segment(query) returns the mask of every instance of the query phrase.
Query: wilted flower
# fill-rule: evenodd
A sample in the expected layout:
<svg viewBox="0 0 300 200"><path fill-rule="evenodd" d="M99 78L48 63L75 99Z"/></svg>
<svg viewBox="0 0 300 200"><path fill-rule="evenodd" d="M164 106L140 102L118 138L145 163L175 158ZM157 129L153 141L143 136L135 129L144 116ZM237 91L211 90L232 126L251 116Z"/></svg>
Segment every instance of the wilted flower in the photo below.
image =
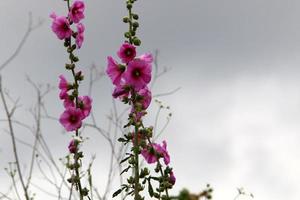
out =
<svg viewBox="0 0 300 200"><path fill-rule="evenodd" d="M70 153L76 153L78 144L79 143L78 140L72 139L69 144L68 147Z"/></svg>
<svg viewBox="0 0 300 200"><path fill-rule="evenodd" d="M82 23L78 23L80 24L77 24L77 33L75 41L78 48L81 48L82 44L84 40L84 34L85 28L83 24Z"/></svg>
<svg viewBox="0 0 300 200"><path fill-rule="evenodd" d="M169 182L173 185L175 185L176 181L176 177L174 176L173 169L170 173Z"/></svg>
<svg viewBox="0 0 300 200"><path fill-rule="evenodd" d="M77 0L75 0L70 9L69 16L72 22L73 21L75 23L81 22L79 21L85 17L84 14L85 5L83 1Z"/></svg>
<svg viewBox="0 0 300 200"><path fill-rule="evenodd" d="M148 164L154 163L155 162L161 157L163 157L164 161L164 162L167 166L170 162L170 157L167 151L167 146L166 141L163 141L163 145L161 145L156 143L152 143L152 147L150 146L147 148L143 149L141 153L143 157L144 157Z"/></svg>
<svg viewBox="0 0 300 200"><path fill-rule="evenodd" d="M139 56L139 60L140 59L150 64L153 62L153 58L152 54L148 53L144 53L146 54L141 54L143 55Z"/></svg>
<svg viewBox="0 0 300 200"><path fill-rule="evenodd" d="M152 99L152 95L150 90L149 90L147 86L146 87L138 91L138 93L141 97L142 98L141 101L142 107L145 111L149 106L150 104Z"/></svg>

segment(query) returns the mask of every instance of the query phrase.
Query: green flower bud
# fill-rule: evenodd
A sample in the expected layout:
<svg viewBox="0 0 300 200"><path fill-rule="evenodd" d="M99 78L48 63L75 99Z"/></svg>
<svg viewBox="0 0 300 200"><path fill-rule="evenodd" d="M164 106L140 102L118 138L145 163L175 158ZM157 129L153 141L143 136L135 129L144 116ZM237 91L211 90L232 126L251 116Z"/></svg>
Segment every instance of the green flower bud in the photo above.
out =
<svg viewBox="0 0 300 200"><path fill-rule="evenodd" d="M79 60L80 59L76 56L74 56L73 59L74 62L78 62Z"/></svg>
<svg viewBox="0 0 300 200"><path fill-rule="evenodd" d="M131 31L131 35L134 36L136 35L136 32L135 31Z"/></svg>
<svg viewBox="0 0 300 200"><path fill-rule="evenodd" d="M136 14L132 14L133 19L138 20L139 18L140 17Z"/></svg>
<svg viewBox="0 0 300 200"><path fill-rule="evenodd" d="M128 23L130 20L127 16L123 18L123 22L126 23Z"/></svg>
<svg viewBox="0 0 300 200"><path fill-rule="evenodd" d="M89 191L86 187L82 189L82 194L83 196L87 196Z"/></svg>
<svg viewBox="0 0 300 200"><path fill-rule="evenodd" d="M70 43L68 39L65 39L64 44L65 47L68 47Z"/></svg>
<svg viewBox="0 0 300 200"><path fill-rule="evenodd" d="M125 32L124 34L125 38L130 38L131 36L130 32Z"/></svg>
<svg viewBox="0 0 300 200"><path fill-rule="evenodd" d="M73 44L71 48L74 50L76 49L76 44Z"/></svg>
<svg viewBox="0 0 300 200"><path fill-rule="evenodd" d="M65 68L68 70L71 70L75 68L75 65L73 64L65 64Z"/></svg>
<svg viewBox="0 0 300 200"><path fill-rule="evenodd" d="M74 50L72 48L68 47L67 50L68 53L70 53Z"/></svg>
<svg viewBox="0 0 300 200"><path fill-rule="evenodd" d="M132 23L133 27L137 27L135 28L139 27L139 23L138 22L134 22Z"/></svg>
<svg viewBox="0 0 300 200"><path fill-rule="evenodd" d="M141 42L136 36L133 40L133 44L137 46L140 46L141 44Z"/></svg>
<svg viewBox="0 0 300 200"><path fill-rule="evenodd" d="M127 9L131 10L130 9L132 8L132 4L130 3L127 4Z"/></svg>

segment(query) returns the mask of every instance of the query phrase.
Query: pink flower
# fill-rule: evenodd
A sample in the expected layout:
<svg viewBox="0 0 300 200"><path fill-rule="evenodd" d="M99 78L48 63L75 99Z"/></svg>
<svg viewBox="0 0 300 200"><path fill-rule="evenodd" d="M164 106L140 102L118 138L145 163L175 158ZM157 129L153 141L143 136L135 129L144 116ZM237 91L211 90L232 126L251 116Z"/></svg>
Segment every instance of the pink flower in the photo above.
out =
<svg viewBox="0 0 300 200"><path fill-rule="evenodd" d="M125 85L121 84L119 85L117 85L114 90L112 94L113 97L116 98L120 97L122 100L124 97L128 97L129 95L129 91L126 87Z"/></svg>
<svg viewBox="0 0 300 200"><path fill-rule="evenodd" d="M60 75L59 78L60 79L59 84L59 89L62 90L68 90L69 89L69 85L66 79L63 75Z"/></svg>
<svg viewBox="0 0 300 200"><path fill-rule="evenodd" d="M81 22L79 21L85 17L84 14L85 5L83 1L77 0L75 0L70 9L69 16L72 22L73 21L75 23Z"/></svg>
<svg viewBox="0 0 300 200"><path fill-rule="evenodd" d="M152 98L152 96L151 92L148 88L147 85L146 87L138 91L138 93L142 98L141 102L142 104L143 109L146 110L149 106L151 102Z"/></svg>
<svg viewBox="0 0 300 200"><path fill-rule="evenodd" d="M59 76L60 81L59 82L59 86L58 86L60 90L60 94L59 95L60 99L64 99L68 98L68 94L67 93L70 88L70 84L67 82L66 78L62 75Z"/></svg>
<svg viewBox="0 0 300 200"><path fill-rule="evenodd" d="M135 58L136 54L136 50L135 46L132 45L128 43L126 43L122 44L122 45L117 53L117 54L122 61L123 63L127 63L131 61Z"/></svg>
<svg viewBox="0 0 300 200"><path fill-rule="evenodd" d="M92 106L92 101L91 97L87 96L80 96L82 97L78 97L79 107L81 110L83 114L83 116L84 118L88 116L90 113Z"/></svg>
<svg viewBox="0 0 300 200"><path fill-rule="evenodd" d="M82 23L78 23L80 24L77 24L77 33L75 41L78 48L81 48L82 44L84 40L84 34L85 28L83 24Z"/></svg>
<svg viewBox="0 0 300 200"><path fill-rule="evenodd" d="M143 149L141 152L141 154L144 158L148 164L150 164L154 163L158 160L156 154L155 156L155 152L154 149L149 149L151 150L146 149Z"/></svg>
<svg viewBox="0 0 300 200"><path fill-rule="evenodd" d="M69 97L68 96L67 90L61 90L59 94L59 98L62 100L64 100Z"/></svg>
<svg viewBox="0 0 300 200"><path fill-rule="evenodd" d="M60 40L68 38L70 38L72 34L72 30L71 30L69 22L65 16L58 16L54 13L53 12L50 16L53 20L51 27L53 32L55 33Z"/></svg>
<svg viewBox="0 0 300 200"><path fill-rule="evenodd" d="M146 112L145 111L137 112L133 109L135 108L132 108L132 112L131 113L133 114L133 118L135 122L137 122L141 121L141 119L145 114L146 116Z"/></svg>
<svg viewBox="0 0 300 200"><path fill-rule="evenodd" d="M153 62L153 58L152 54L148 53L144 53L146 54L142 54L140 57L139 55L139 59L143 60L148 63L151 64Z"/></svg>
<svg viewBox="0 0 300 200"><path fill-rule="evenodd" d="M153 150L150 146L149 148L143 149L141 153L143 157L144 157L148 164L154 163L161 157L163 157L164 161L164 162L167 166L170 162L170 157L167 151L167 146L166 141L163 141L163 145L160 145L156 143L152 143Z"/></svg>
<svg viewBox="0 0 300 200"><path fill-rule="evenodd" d="M69 95L67 93L67 97L65 99L64 97L64 102L63 103L65 108L71 107L75 107L75 105L74 100L71 100Z"/></svg>
<svg viewBox="0 0 300 200"><path fill-rule="evenodd" d="M64 127L67 131L72 131L76 130L81 127L82 123L82 119L83 117L81 109L73 107L68 107L61 115L59 120L60 122Z"/></svg>
<svg viewBox="0 0 300 200"><path fill-rule="evenodd" d="M176 177L174 176L173 169L170 173L169 182L173 185L175 185L176 181Z"/></svg>
<svg viewBox="0 0 300 200"><path fill-rule="evenodd" d="M127 84L131 85L132 87L138 91L139 90L145 87L151 80L151 74L152 68L151 64L150 64L143 60L139 59L135 59L128 63L128 66L126 72L125 70L124 77L125 79Z"/></svg>
<svg viewBox="0 0 300 200"><path fill-rule="evenodd" d="M167 166L170 162L170 157L167 150L167 144L165 140L164 139L162 147L161 145L157 145L156 151L163 156L164 162Z"/></svg>
<svg viewBox="0 0 300 200"><path fill-rule="evenodd" d="M78 141L74 139L72 139L69 144L68 147L70 153L76 153L78 144Z"/></svg>
<svg viewBox="0 0 300 200"><path fill-rule="evenodd" d="M106 71L107 74L111 79L114 85L119 85L121 81L122 75L125 70L125 66L121 65L118 64L113 58L109 56L107 59L108 63Z"/></svg>

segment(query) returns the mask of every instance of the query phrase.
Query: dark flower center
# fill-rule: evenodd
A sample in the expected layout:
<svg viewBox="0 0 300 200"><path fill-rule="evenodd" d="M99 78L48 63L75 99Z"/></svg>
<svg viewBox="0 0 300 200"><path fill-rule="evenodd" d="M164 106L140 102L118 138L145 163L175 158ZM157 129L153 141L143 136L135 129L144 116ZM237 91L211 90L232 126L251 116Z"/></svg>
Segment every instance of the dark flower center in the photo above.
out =
<svg viewBox="0 0 300 200"><path fill-rule="evenodd" d="M125 51L126 56L128 56L128 57L132 55L133 52L132 51L130 48L127 48Z"/></svg>
<svg viewBox="0 0 300 200"><path fill-rule="evenodd" d="M69 29L69 27L67 23L64 23L62 26L62 27L64 31L68 31Z"/></svg>
<svg viewBox="0 0 300 200"><path fill-rule="evenodd" d="M69 121L72 123L76 123L78 119L77 116L73 115L72 114L69 118Z"/></svg>
<svg viewBox="0 0 300 200"><path fill-rule="evenodd" d="M132 76L135 78L139 78L141 74L140 70L138 69L136 69L132 71Z"/></svg>

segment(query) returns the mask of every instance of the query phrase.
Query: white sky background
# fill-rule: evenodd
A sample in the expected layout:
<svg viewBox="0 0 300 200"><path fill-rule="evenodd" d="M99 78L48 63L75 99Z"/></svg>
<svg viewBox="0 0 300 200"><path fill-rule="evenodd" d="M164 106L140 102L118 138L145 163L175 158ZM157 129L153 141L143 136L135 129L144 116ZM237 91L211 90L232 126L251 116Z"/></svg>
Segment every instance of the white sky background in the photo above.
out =
<svg viewBox="0 0 300 200"><path fill-rule="evenodd" d="M232 200L236 193L236 187L245 187L247 191L252 192L257 200L298 200L300 196L299 184L300 174L300 83L299 79L300 75L300 2L296 0L193 0L147 1L139 0L136 4L136 10L141 16L139 34L143 43L140 53L160 49L159 65L171 67L173 69L156 84L155 92L169 91L180 86L181 90L171 96L161 98L163 102L171 106L173 113L172 121L162 137L168 140L172 163L178 180L174 192L186 186L196 193L209 182L215 189L214 200ZM13 51L26 29L28 12L32 11L34 19L40 18L45 19L44 25L32 34L21 53L2 73L4 83L14 97L20 97L25 110L32 105L33 90L25 80L26 73L34 81L56 85L58 75L65 72L63 66L67 58L62 45L50 30L49 13L54 10L59 14L65 13L65 6L61 0L25 0L0 0L0 7L0 56L0 61L5 60ZM123 0L86 0L86 40L80 54L82 69L94 62L97 66L106 67L106 55L114 55L122 41L126 26L120 21L126 13ZM99 113L99 121L104 123L104 115L108 113L111 102L110 94L112 87L107 77L99 82L94 92L95 112ZM100 178L97 182L101 185L106 177L107 144L99 138L87 142L86 152L97 153L98 164L95 169L95 176ZM69 137L61 134L61 126L57 123L43 124L46 135L55 155L62 157ZM0 167L5 168L7 162L13 160L9 137L1 130L0 151ZM62 110L56 91L49 95L49 108L57 117ZM7 184L5 172L0 170L0 189ZM27 121L31 121L20 111L16 116ZM17 132L19 138L28 139L28 134ZM28 152L25 150L20 153L25 161ZM5 115L1 110L0 119ZM152 112L157 108L153 105Z"/></svg>

